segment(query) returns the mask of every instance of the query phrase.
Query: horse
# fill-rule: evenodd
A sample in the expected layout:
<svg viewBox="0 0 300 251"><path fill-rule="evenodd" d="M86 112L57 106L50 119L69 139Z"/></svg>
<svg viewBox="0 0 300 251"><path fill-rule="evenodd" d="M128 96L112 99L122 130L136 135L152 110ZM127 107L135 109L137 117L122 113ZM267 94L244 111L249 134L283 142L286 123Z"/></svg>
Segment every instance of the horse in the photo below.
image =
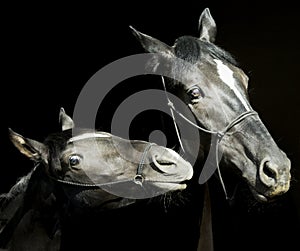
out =
<svg viewBox="0 0 300 251"><path fill-rule="evenodd" d="M154 198L166 193L184 190L186 186L186 182L192 178L193 170L191 165L171 149L152 143L140 140L128 140L106 132L80 128L76 128L72 119L61 107L59 118L61 123L62 131L49 134L43 143L23 136L9 129L9 135L12 142L19 151L35 163L34 168L17 182L7 194L2 194L0 198L1 220L0 247L10 250L61 250L68 249L68 244L65 237L70 229L67 224L71 221L76 223L87 220L83 215L99 215L106 212L128 207L145 198ZM83 236L87 230L78 230L79 234Z"/></svg>
<svg viewBox="0 0 300 251"><path fill-rule="evenodd" d="M182 36L176 39L175 43L171 46L153 37L143 33L130 26L131 30L146 52L152 53L152 58L146 66L149 72L164 76L162 80L162 85L167 97L166 103L169 107L174 120L178 124L199 132L201 142L194 142L194 139L183 139L178 132L178 137L187 154L198 151L198 164L194 166L194 176L201 185L211 182L210 178L218 171L217 176L224 191L226 199L230 201L229 189L233 195L237 186L228 187L236 180L244 180L254 199L262 203L272 202L284 194L289 190L291 177L290 171L291 163L286 153L280 149L257 113L251 106L248 91L249 78L240 67L236 59L228 52L221 48L215 43L217 31L216 24L210 12L209 8L205 8L199 17L199 27L200 33L198 37L188 36ZM182 112L170 96L171 94L183 101L186 109ZM201 243L197 249L200 250Z"/></svg>

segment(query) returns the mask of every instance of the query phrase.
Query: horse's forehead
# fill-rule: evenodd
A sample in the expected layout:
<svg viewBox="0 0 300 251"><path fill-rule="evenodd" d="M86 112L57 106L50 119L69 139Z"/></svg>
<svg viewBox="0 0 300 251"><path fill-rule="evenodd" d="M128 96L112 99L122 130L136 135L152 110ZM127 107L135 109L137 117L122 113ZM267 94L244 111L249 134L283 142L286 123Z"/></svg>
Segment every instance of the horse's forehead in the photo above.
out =
<svg viewBox="0 0 300 251"><path fill-rule="evenodd" d="M225 86L226 86L231 90L234 95L242 104L245 108L246 110L250 110L251 108L248 101L243 92L245 86L244 85L240 86L248 79L242 77L241 73L235 66L234 68L224 63L220 60L218 59L214 59L216 66L218 76Z"/></svg>
<svg viewBox="0 0 300 251"><path fill-rule="evenodd" d="M119 137L106 132L87 132L75 136L70 138L67 142L66 147L63 152L63 155L67 153L76 151L91 152L91 148L95 153L95 151L99 153L102 152L109 152L111 153L120 151L125 152L128 154L135 151L133 149L141 151L147 143L147 142L136 140L130 140Z"/></svg>
<svg viewBox="0 0 300 251"><path fill-rule="evenodd" d="M226 92L226 97L239 101L243 107L247 110L251 110L251 108L247 96L247 88L248 78L241 69L223 61L220 59L209 57L203 57L197 64L197 70L191 72L193 73L201 75L201 82L198 81L199 78L190 77L191 81L186 81L183 86L186 91L191 90L194 86L198 85L209 96L216 95L220 95L224 98L224 95L220 93Z"/></svg>
<svg viewBox="0 0 300 251"><path fill-rule="evenodd" d="M103 149L107 149L107 146L109 146L112 139L112 135L108 133L102 132L86 132L84 133L78 134L68 139L64 148L61 152L60 155L64 156L67 155L72 154L75 152L81 152L81 154L85 153L94 152L99 152L97 153L103 152Z"/></svg>
<svg viewBox="0 0 300 251"><path fill-rule="evenodd" d="M70 138L67 142L68 143L72 143L89 139L108 139L112 137L111 134L102 132L88 132L86 133L81 134Z"/></svg>
<svg viewBox="0 0 300 251"><path fill-rule="evenodd" d="M219 59L213 59L214 62L219 76L222 81L226 84L227 82L229 85L233 85L233 82L235 82L239 85L242 84L241 88L242 86L246 91L247 89L248 77L241 69L237 67L227 63Z"/></svg>

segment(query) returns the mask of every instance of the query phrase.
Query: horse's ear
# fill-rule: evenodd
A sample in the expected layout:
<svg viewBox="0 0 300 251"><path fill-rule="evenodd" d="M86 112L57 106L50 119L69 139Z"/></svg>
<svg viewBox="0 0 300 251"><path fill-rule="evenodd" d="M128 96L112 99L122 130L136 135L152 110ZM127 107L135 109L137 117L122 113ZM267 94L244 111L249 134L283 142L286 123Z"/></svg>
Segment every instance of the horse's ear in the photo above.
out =
<svg viewBox="0 0 300 251"><path fill-rule="evenodd" d="M23 154L29 158L35 161L40 161L42 160L47 161L48 149L44 144L34 140L26 138L19 134L15 132L11 129L9 127L9 137L12 142L17 149Z"/></svg>
<svg viewBox="0 0 300 251"><path fill-rule="evenodd" d="M202 13L200 16L199 20L200 40L201 40L213 43L215 40L217 31L216 24L210 13L209 9L207 7Z"/></svg>
<svg viewBox="0 0 300 251"><path fill-rule="evenodd" d="M142 33L138 31L131 26L129 26L131 29L136 38L137 38L142 45L146 51L153 53L158 53L163 54L169 56L171 55L172 56L174 55L172 47L167 45L159 40L148 35Z"/></svg>
<svg viewBox="0 0 300 251"><path fill-rule="evenodd" d="M62 131L69 130L67 129L72 129L74 127L74 123L71 117L66 114L64 108L60 108L59 117L59 123L60 123L62 127Z"/></svg>

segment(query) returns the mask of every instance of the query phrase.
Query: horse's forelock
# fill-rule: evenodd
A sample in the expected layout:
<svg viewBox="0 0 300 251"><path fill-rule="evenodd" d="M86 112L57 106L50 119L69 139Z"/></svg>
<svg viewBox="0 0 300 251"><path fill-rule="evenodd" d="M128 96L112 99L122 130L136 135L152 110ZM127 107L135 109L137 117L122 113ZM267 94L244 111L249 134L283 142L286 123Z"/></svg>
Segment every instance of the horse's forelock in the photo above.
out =
<svg viewBox="0 0 300 251"><path fill-rule="evenodd" d="M198 39L197 41L194 37L188 36L182 36L184 37L180 37L176 40L174 49L175 53L175 55L179 58L187 61L191 63L196 63L199 59L201 55L200 45Z"/></svg>
<svg viewBox="0 0 300 251"><path fill-rule="evenodd" d="M187 61L191 63L195 63L200 60L202 54L208 54L214 57L223 61L225 61L238 67L238 63L234 57L228 52L219 47L213 43L203 41L191 36L183 36L181 37L180 37L176 40L174 50L177 57Z"/></svg>
<svg viewBox="0 0 300 251"><path fill-rule="evenodd" d="M56 133L51 134L47 137L43 143L47 146L48 150L48 164L49 170L47 171L51 174L49 175L54 175L58 173L61 169L60 160L60 154L65 148L67 144L68 139L72 136L72 130L66 130L68 131L64 131Z"/></svg>

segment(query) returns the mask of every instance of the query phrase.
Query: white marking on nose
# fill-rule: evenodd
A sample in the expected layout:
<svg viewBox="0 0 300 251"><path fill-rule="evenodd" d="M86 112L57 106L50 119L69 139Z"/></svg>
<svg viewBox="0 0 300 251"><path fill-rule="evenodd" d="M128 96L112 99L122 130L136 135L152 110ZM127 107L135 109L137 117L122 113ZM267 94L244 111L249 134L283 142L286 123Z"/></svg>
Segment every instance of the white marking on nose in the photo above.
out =
<svg viewBox="0 0 300 251"><path fill-rule="evenodd" d="M97 133L92 132L90 133L86 133L73 137L68 140L68 143L74 142L75 141L82 140L90 138L108 138L112 137L108 134L107 134L100 132L95 132Z"/></svg>
<svg viewBox="0 0 300 251"><path fill-rule="evenodd" d="M245 107L247 111L251 110L251 109L248 103L244 97L242 95L240 91L236 88L235 84L235 80L233 76L233 71L220 60L216 59L214 59L217 65L217 70L219 74L220 79L234 92L237 97L242 103L244 107Z"/></svg>

